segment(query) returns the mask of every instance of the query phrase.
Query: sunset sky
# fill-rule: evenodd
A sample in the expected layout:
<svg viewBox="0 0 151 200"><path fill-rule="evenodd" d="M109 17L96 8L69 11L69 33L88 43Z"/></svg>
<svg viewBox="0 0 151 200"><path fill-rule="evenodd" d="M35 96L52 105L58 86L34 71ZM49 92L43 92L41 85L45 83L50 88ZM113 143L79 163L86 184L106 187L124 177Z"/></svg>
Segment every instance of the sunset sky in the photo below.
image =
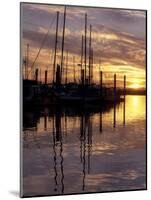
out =
<svg viewBox="0 0 151 200"><path fill-rule="evenodd" d="M123 85L123 76L127 75L127 86L133 88L138 88L145 87L146 59L146 11L127 10L83 7L73 7L67 6L66 15L65 41L64 52L64 56L66 56L66 51L69 50L69 63L68 61L69 69L68 76L71 81L73 81L73 56L75 57L76 73L76 81L80 80L78 76L80 68L78 65L81 59L81 41L82 33L84 36L85 18L85 13L87 13L88 27L87 35L89 36L89 26L92 25L92 45L94 52L94 71L93 82L98 83L99 81L99 70L101 69L103 73L104 82L109 83L113 83L113 74L116 72L119 86ZM52 80L52 67L54 51L55 39L56 17L56 12L59 11L59 23L58 40L57 59L57 63L60 64L61 50L62 34L63 20L64 6L60 6L36 4L30 4L24 3L22 6L22 16L21 20L22 26L22 55L25 55L27 42L29 45L29 71L40 47L43 39L48 31L48 27L51 25L50 31L34 67L41 69L41 78L43 81L44 75L44 70L48 69L49 82ZM87 48L89 43L87 38ZM32 74L30 72L29 79Z"/></svg>

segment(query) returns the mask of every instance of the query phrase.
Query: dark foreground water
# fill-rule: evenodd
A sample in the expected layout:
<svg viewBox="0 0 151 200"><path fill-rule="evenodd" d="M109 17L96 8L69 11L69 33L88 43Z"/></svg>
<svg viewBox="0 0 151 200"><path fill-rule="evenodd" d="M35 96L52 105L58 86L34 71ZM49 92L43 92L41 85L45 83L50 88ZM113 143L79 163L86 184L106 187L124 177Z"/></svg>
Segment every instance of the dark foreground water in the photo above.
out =
<svg viewBox="0 0 151 200"><path fill-rule="evenodd" d="M126 96L126 103L121 103L115 107L107 107L99 108L95 107L77 108L65 107L38 109L30 111L24 111L23 149L23 192L24 196L63 194L92 192L111 191L125 190L142 189L146 189L146 119L145 96L138 96Z"/></svg>

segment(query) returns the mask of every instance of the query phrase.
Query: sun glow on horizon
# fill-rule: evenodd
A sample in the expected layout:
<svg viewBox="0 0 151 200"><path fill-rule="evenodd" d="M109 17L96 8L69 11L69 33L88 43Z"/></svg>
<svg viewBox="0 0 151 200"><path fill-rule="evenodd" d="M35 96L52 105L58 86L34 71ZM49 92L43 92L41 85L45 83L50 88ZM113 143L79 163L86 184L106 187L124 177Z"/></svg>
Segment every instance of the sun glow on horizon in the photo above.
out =
<svg viewBox="0 0 151 200"><path fill-rule="evenodd" d="M143 87L139 84L137 83L133 83L135 84L130 85L131 88L136 89L142 88Z"/></svg>

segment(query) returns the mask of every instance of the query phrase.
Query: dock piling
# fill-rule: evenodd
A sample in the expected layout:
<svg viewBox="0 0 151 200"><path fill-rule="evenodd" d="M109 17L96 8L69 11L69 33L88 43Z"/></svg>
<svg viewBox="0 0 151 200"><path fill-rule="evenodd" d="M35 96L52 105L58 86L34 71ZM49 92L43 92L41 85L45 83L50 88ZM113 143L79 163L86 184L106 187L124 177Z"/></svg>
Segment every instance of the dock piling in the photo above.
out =
<svg viewBox="0 0 151 200"><path fill-rule="evenodd" d="M45 70L45 84L47 84L47 70Z"/></svg>
<svg viewBox="0 0 151 200"><path fill-rule="evenodd" d="M114 74L114 101L116 101L116 74Z"/></svg>
<svg viewBox="0 0 151 200"><path fill-rule="evenodd" d="M35 74L35 79L37 83L38 81L38 69L36 69Z"/></svg>
<svg viewBox="0 0 151 200"><path fill-rule="evenodd" d="M114 112L113 121L114 121L113 124L114 129L116 126L116 74L114 74Z"/></svg>
<svg viewBox="0 0 151 200"><path fill-rule="evenodd" d="M100 95L102 99L102 90L103 78L103 73L104 72L100 71Z"/></svg>
<svg viewBox="0 0 151 200"><path fill-rule="evenodd" d="M125 114L126 110L125 111L126 107L126 103L125 101L126 91L126 75L124 75L124 89L123 93L124 97L123 108L123 126L125 126L125 122L126 120L125 116L126 112Z"/></svg>

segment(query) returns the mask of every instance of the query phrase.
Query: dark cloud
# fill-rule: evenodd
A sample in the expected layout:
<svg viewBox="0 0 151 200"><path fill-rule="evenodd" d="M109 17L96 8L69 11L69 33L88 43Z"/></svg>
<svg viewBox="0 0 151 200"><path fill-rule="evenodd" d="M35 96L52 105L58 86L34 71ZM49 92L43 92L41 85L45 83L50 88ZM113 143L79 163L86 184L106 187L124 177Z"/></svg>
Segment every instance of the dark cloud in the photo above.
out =
<svg viewBox="0 0 151 200"><path fill-rule="evenodd" d="M114 34L116 37L116 39L112 38L110 40L106 39L104 40L104 44L102 41L98 41L94 37L94 41L92 41L93 45L95 59L100 57L103 62L107 61L111 63L112 64L121 65L125 62L129 64L137 65L141 67L145 65L145 45L143 40L135 38L136 37L132 36L122 33L114 32L116 31L109 29L102 33L107 34ZM71 54L75 54L80 57L81 49L81 37L77 34L69 33L65 38L65 50L68 50ZM45 37L45 33L41 32L33 31L29 30L25 30L24 29L23 34L24 39L28 40L30 44L34 47L40 48L40 46L44 37ZM50 33L47 39L44 44L43 48L48 49L46 50L54 49L55 38L55 34L54 33ZM58 37L58 47L61 51L61 46L62 38L60 34ZM95 32L97 33L101 33L102 27L101 27L100 31Z"/></svg>
<svg viewBox="0 0 151 200"><path fill-rule="evenodd" d="M145 23L146 18L145 11L134 11L130 10L110 9L90 8L80 7L72 7L68 6L67 9L66 28L65 41L65 51L68 50L71 58L74 54L80 61L81 47L81 37L84 32L84 16L86 12L88 17L88 21L87 46L89 41L89 25L92 24L92 43L94 54L94 63L98 64L100 59L102 65L107 66L113 65L118 66L123 66L120 71L124 73L129 71L128 70L127 66L131 66L141 69L145 69L146 62L145 57L146 59L146 21ZM30 48L32 52L30 58L34 59L39 49L48 29L51 22L52 24L49 34L43 46L43 50L38 61L42 65L50 64L50 51L54 51L55 38L56 18L56 12L59 11L60 13L59 18L59 22L58 49L57 54L58 58L60 57L62 37L63 15L64 10L64 6L53 6L28 4L24 4L22 10L23 8L22 16L23 30L23 44L28 43L30 44ZM134 67L134 72L136 70Z"/></svg>

